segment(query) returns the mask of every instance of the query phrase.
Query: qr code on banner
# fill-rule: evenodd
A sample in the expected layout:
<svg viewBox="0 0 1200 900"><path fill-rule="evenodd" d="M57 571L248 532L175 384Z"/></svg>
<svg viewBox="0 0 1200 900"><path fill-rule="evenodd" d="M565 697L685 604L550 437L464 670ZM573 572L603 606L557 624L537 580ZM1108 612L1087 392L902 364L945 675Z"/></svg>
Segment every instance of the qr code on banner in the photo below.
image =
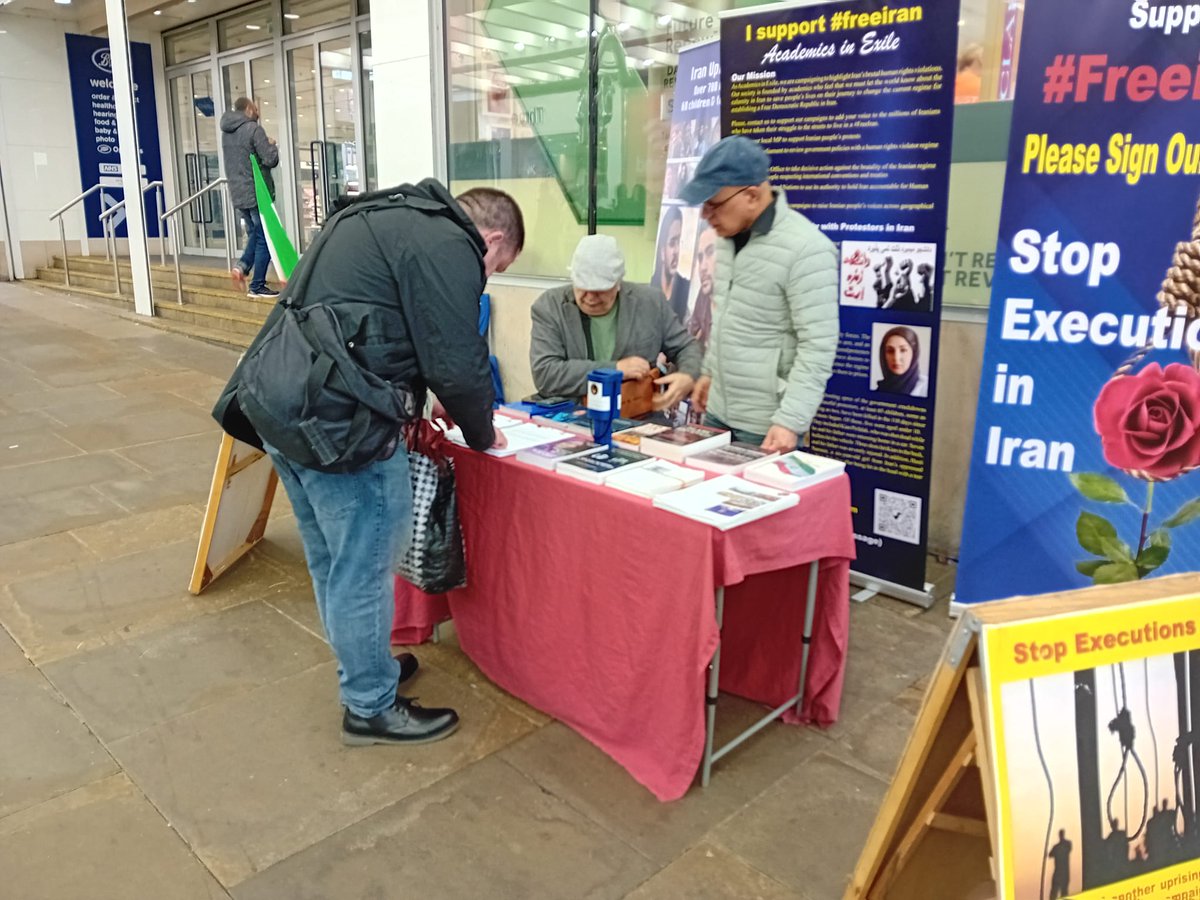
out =
<svg viewBox="0 0 1200 900"><path fill-rule="evenodd" d="M921 498L880 489L875 489L874 533L878 536L891 538L912 544L920 544L921 513L922 503Z"/></svg>

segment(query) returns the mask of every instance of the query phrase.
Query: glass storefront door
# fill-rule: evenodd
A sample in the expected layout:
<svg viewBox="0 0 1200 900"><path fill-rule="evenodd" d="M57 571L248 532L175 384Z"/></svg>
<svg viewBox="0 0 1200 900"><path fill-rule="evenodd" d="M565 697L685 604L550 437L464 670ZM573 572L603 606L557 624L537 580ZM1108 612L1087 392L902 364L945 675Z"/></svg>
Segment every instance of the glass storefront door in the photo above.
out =
<svg viewBox="0 0 1200 900"><path fill-rule="evenodd" d="M220 98L215 96L213 77L207 65L170 77L169 88L176 140L175 145L179 189L184 197L192 195L220 177L218 120L220 113ZM213 191L186 207L181 214L181 241L184 252L204 254L224 252L226 232L223 202L219 191Z"/></svg>
<svg viewBox="0 0 1200 900"><path fill-rule="evenodd" d="M219 118L243 95L252 98L259 107L260 123L269 137L278 141L281 159L273 177L277 188L276 207L284 225L299 249L306 247L326 217L330 205L338 196L373 189L373 111L363 107L371 102L371 44L366 0L285 0L255 4L163 35L172 116L174 177L172 204L187 197L221 175ZM219 193L185 208L179 223L183 247L190 253L223 254L225 237L223 199ZM231 239L240 245L238 223L233 223Z"/></svg>
<svg viewBox="0 0 1200 900"><path fill-rule="evenodd" d="M323 223L334 200L342 194L356 194L362 190L359 156L359 106L356 75L359 70L355 44L351 34L322 32L288 48L287 67L291 107L291 125L301 249L307 246Z"/></svg>

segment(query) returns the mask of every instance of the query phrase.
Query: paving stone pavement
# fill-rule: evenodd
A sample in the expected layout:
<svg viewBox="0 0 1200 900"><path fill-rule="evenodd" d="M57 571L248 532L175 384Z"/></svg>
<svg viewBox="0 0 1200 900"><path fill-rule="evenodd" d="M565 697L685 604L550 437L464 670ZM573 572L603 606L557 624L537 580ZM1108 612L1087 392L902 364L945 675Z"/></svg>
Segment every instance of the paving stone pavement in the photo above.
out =
<svg viewBox="0 0 1200 900"><path fill-rule="evenodd" d="M340 746L334 665L317 619L296 529L285 502L276 507L264 543L199 598L186 591L220 432L207 413L236 358L236 352L147 328L83 301L0 283L0 697L0 896L15 900L359 898L742 898L830 900L840 897L884 792L950 626L944 600L928 611L879 598L852 609L850 654L841 720L827 731L773 724L716 766L711 786L663 805L588 741L490 684L449 639L422 649L421 695L459 707L465 725L435 748L349 750ZM718 711L719 730L729 733L761 712L753 704L725 696ZM954 571L931 564L940 595L948 594Z"/></svg>

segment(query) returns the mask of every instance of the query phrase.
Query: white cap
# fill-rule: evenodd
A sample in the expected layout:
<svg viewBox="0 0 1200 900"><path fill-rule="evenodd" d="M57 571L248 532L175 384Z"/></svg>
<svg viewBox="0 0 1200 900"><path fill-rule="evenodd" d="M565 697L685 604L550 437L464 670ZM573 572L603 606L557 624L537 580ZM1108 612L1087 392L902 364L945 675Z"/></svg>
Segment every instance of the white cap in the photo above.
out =
<svg viewBox="0 0 1200 900"><path fill-rule="evenodd" d="M611 235L597 234L583 237L579 242L574 253L570 269L574 286L580 290L591 291L604 291L615 287L625 275L625 264L623 254L616 240Z"/></svg>

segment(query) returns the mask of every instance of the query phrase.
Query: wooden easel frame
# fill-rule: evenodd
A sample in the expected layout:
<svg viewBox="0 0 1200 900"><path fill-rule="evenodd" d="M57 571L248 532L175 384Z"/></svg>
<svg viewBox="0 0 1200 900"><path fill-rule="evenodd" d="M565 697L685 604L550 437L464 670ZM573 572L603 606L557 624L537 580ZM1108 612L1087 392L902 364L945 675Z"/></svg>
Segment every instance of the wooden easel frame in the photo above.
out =
<svg viewBox="0 0 1200 900"><path fill-rule="evenodd" d="M933 897L992 897L994 893L971 894L972 889L996 881L998 852L998 804L993 773L995 758L980 664L979 640L982 627L1195 595L1200 589L1200 575L1185 574L1144 581L981 604L966 611L948 642L934 674L896 772L844 896L844 900L923 900ZM957 846L956 852L947 852L948 842Z"/></svg>
<svg viewBox="0 0 1200 900"><path fill-rule="evenodd" d="M228 434L223 434L219 449L189 588L189 593L198 594L232 566L263 538L278 482L273 466L265 453L236 440ZM253 469L264 467L269 469L260 496L249 497L243 505L223 504L233 487L235 478ZM219 558L210 560L219 524L222 529L231 529L235 536L232 549L217 548Z"/></svg>

